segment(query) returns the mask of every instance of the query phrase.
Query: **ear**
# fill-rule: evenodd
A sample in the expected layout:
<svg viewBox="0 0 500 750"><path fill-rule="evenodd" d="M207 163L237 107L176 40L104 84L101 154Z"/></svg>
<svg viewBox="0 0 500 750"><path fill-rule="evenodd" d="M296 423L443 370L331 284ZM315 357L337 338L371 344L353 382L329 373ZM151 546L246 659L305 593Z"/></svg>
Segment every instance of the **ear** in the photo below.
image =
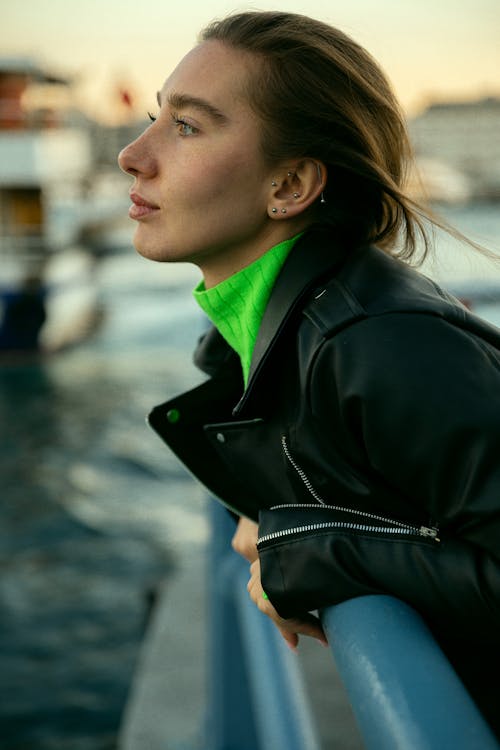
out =
<svg viewBox="0 0 500 750"><path fill-rule="evenodd" d="M319 160L307 158L277 170L272 183L268 206L268 215L276 219L283 219L297 217L319 200L326 184L327 178L327 170L325 165Z"/></svg>

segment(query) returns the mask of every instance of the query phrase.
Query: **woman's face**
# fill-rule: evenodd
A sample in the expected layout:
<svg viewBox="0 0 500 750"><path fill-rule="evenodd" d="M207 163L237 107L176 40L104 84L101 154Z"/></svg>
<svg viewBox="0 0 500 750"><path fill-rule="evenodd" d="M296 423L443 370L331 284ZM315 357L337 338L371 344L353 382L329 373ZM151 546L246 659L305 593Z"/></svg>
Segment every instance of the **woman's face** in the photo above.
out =
<svg viewBox="0 0 500 750"><path fill-rule="evenodd" d="M204 273L207 286L217 282L248 264L282 238L285 222L276 221L271 212L272 170L265 162L260 148L260 123L243 95L245 84L252 66L257 64L251 56L216 41L207 41L195 48L185 57L167 80L158 96L160 108L156 119L139 138L126 147L118 156L121 168L133 176L131 218L138 221L133 241L138 251L147 258L159 261L189 261L198 264Z"/></svg>

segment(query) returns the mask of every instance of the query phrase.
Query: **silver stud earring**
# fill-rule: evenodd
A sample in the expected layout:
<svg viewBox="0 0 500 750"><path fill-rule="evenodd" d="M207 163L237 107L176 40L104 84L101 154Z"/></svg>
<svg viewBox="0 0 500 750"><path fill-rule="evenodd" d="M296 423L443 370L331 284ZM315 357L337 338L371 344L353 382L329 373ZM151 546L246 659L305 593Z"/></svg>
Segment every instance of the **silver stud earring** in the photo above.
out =
<svg viewBox="0 0 500 750"><path fill-rule="evenodd" d="M296 192L294 192L293 195L294 198L297 199L300 197L300 194Z"/></svg>
<svg viewBox="0 0 500 750"><path fill-rule="evenodd" d="M278 208L274 207L270 210L272 210L272 213L277 213L277 209Z"/></svg>
<svg viewBox="0 0 500 750"><path fill-rule="evenodd" d="M282 214L286 214L287 213L287 209L286 208L282 208L281 211Z"/></svg>
<svg viewBox="0 0 500 750"><path fill-rule="evenodd" d="M273 188L275 186L277 186L277 182L273 180L271 184L272 184Z"/></svg>

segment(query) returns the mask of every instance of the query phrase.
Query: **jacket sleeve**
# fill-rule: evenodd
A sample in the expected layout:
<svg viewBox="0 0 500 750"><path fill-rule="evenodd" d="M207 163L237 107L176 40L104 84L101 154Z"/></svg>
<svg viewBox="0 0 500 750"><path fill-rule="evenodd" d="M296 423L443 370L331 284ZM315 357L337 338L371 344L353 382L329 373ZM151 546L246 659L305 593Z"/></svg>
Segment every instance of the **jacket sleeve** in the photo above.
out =
<svg viewBox="0 0 500 750"><path fill-rule="evenodd" d="M325 343L317 355L310 381L309 406L324 435L329 435L359 471L364 466L369 476L379 477L402 498L402 516L408 503L420 514L421 524L438 527L440 542L358 531L332 530L278 538L260 547L263 587L283 617L335 603L361 594L384 593L395 595L417 608L438 630L457 622L464 633L483 633L485 638L497 639L500 620L500 354L481 340L439 318L422 314L391 314L361 321ZM260 535L265 535L273 518L267 510L261 516Z"/></svg>
<svg viewBox="0 0 500 750"><path fill-rule="evenodd" d="M480 637L490 642L498 642L500 622L500 564L491 554L472 544L457 540L442 540L438 543L407 541L397 538L342 531L310 532L302 538L277 541L259 548L263 588L282 617L292 617L304 612L336 604L352 597L373 594L390 594L409 603L421 613L436 632L445 633L452 628L455 636L468 639ZM262 511L263 525L271 511Z"/></svg>

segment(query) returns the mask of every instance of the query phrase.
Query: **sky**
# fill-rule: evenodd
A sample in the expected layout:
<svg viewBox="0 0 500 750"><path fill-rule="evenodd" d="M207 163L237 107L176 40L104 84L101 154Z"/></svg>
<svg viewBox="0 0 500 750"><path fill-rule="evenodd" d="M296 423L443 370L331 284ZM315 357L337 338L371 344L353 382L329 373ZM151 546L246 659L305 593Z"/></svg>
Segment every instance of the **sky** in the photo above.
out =
<svg viewBox="0 0 500 750"><path fill-rule="evenodd" d="M133 94L138 110L155 108L155 93L183 55L194 46L199 30L213 19L238 10L284 10L307 14L337 26L365 46L380 63L390 78L403 105L409 114L416 114L432 100L469 99L500 95L500 0L306 0L263 0L259 3L238 4L238 0L191 0L184 2L160 0L2 0L0 29L0 55L30 55L59 73L75 76L78 101L91 115L111 121L118 114L116 91L123 85Z"/></svg>

